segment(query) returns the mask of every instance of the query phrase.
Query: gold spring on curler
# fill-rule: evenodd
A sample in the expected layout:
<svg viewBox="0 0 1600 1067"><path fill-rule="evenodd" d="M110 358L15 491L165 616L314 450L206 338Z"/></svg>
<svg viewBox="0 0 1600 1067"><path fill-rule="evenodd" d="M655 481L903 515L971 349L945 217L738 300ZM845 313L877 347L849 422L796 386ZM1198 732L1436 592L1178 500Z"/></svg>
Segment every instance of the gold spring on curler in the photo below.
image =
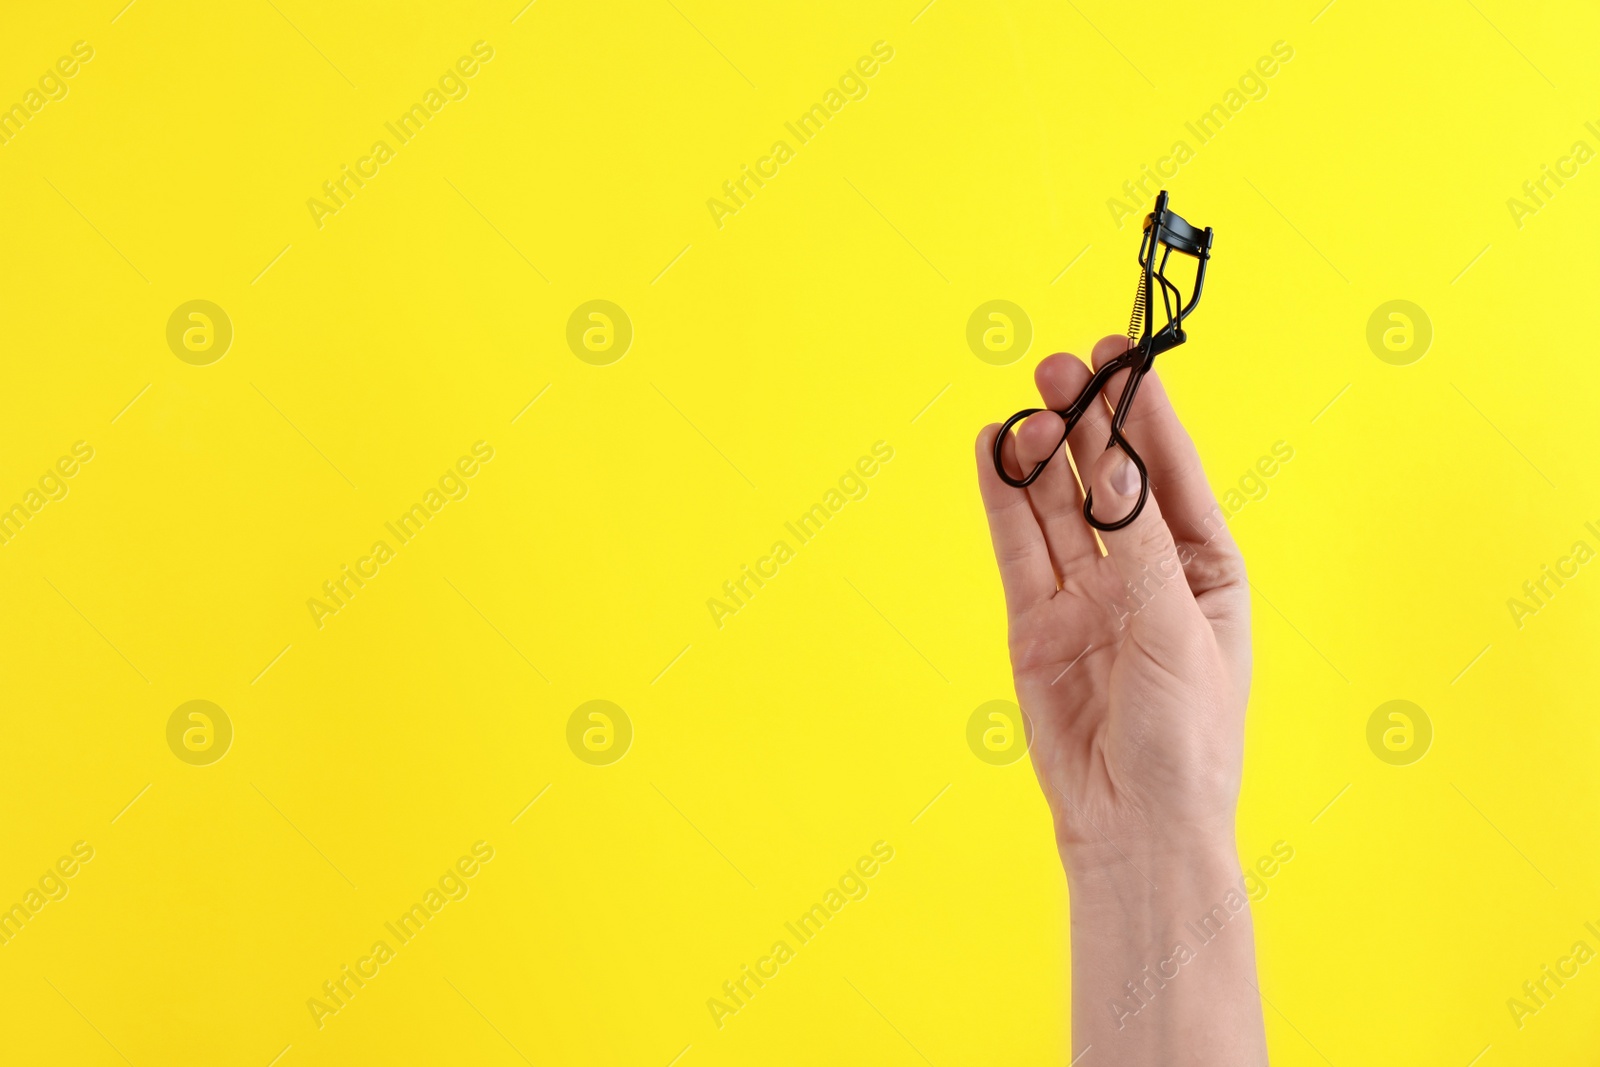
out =
<svg viewBox="0 0 1600 1067"><path fill-rule="evenodd" d="M1148 297L1147 277L1141 269L1133 309L1130 316L1128 335L1131 344L1137 342L1141 334Z"/></svg>

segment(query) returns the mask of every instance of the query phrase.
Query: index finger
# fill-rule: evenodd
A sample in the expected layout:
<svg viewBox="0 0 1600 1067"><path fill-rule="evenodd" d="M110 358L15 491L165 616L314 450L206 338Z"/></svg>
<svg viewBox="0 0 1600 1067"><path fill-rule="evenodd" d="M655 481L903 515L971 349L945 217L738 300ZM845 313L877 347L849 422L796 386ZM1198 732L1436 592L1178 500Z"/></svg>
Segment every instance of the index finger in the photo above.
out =
<svg viewBox="0 0 1600 1067"><path fill-rule="evenodd" d="M1057 585L1044 537L1026 490L1005 485L994 468L994 445L1000 426L992 423L979 433L976 444L978 480L1008 607L1013 615L1056 593Z"/></svg>

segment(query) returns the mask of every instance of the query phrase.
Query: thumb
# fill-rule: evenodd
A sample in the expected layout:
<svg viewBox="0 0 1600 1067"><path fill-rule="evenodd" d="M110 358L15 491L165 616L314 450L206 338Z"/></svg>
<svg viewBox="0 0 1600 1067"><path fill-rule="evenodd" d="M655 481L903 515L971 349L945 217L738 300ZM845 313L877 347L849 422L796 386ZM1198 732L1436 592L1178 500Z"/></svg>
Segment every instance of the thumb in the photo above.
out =
<svg viewBox="0 0 1600 1067"><path fill-rule="evenodd" d="M1123 603L1111 607L1120 627L1133 626L1146 635L1176 638L1187 635L1199 613L1188 585L1179 553L1152 489L1137 517L1125 527L1112 531L1098 531L1123 581ZM1091 474L1093 512L1098 520L1112 522L1132 512L1139 496L1140 472L1120 447L1107 449L1095 463Z"/></svg>

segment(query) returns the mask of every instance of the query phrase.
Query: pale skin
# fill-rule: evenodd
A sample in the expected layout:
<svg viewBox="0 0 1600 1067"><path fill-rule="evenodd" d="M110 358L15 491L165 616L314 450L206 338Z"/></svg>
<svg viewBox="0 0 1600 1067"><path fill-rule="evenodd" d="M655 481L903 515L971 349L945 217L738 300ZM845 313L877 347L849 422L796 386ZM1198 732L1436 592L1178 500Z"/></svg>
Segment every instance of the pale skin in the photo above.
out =
<svg viewBox="0 0 1600 1067"><path fill-rule="evenodd" d="M1244 718L1250 680L1249 591L1242 558L1222 518L1194 447L1155 372L1146 375L1123 430L1150 470L1151 496L1131 526L1098 535L1083 519L1078 469L1093 492L1095 516L1105 522L1127 514L1137 494L1137 473L1119 449L1106 450L1112 401L1120 395L1126 372L1113 379L1070 436L1064 450L1029 489L1010 488L995 474L991 456L998 425L986 426L976 442L978 478L1005 595L1015 691L1034 728L1030 756L1052 813L1071 905L1072 1051L1078 1065L1244 1067L1267 1063L1250 912L1243 892L1233 824L1241 780ZM1051 452L1061 435L1061 419L1047 411L1027 419L1006 447L1008 470L1018 477ZM1063 409L1079 394L1091 371L1074 355L1059 353L1040 362L1035 377L1045 408ZM1106 337L1093 348L1095 368L1127 349L1126 337Z"/></svg>

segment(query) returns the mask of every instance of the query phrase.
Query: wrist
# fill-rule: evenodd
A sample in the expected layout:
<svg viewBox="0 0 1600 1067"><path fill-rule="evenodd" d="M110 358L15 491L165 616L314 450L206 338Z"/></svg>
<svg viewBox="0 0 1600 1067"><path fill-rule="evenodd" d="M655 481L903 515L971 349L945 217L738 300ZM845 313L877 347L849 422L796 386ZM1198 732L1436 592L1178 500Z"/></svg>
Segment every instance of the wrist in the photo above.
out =
<svg viewBox="0 0 1600 1067"><path fill-rule="evenodd" d="M1076 945L1080 926L1091 939L1129 944L1142 942L1166 950L1191 926L1220 906L1228 916L1247 910L1249 899L1232 837L1156 844L1127 844L1088 856L1080 851L1063 858L1068 874L1070 909Z"/></svg>
<svg viewBox="0 0 1600 1067"><path fill-rule="evenodd" d="M1255 997L1254 939L1247 891L1232 833L1194 833L1116 842L1115 847L1063 850L1069 877L1075 1048L1093 1042L1117 1050L1114 1059L1131 1064L1191 1062L1176 1050L1214 1046L1227 1064L1263 1063L1259 1001Z"/></svg>
<svg viewBox="0 0 1600 1067"><path fill-rule="evenodd" d="M1119 898L1202 894L1220 880L1238 882L1241 876L1232 821L1227 825L1186 824L1157 832L1097 832L1091 841L1058 842L1058 851L1074 899Z"/></svg>

